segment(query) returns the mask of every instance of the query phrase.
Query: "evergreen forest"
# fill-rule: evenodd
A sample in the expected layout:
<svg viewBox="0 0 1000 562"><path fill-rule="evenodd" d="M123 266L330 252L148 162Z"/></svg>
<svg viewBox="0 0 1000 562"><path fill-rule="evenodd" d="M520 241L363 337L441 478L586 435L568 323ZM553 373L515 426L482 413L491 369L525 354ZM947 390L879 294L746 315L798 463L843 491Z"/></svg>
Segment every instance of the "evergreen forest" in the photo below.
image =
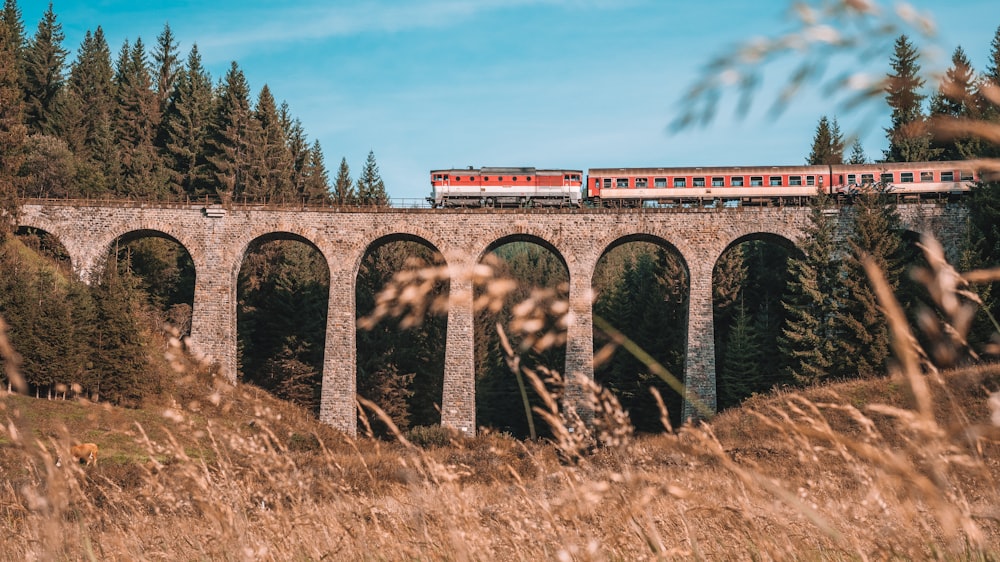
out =
<svg viewBox="0 0 1000 562"><path fill-rule="evenodd" d="M98 277L86 285L72 274L64 249L46 233L17 228L18 202L32 198L88 198L286 202L329 205L389 205L389 195L372 150L355 178L344 157L331 179L320 144L264 84L255 94L236 61L221 78L207 74L196 46L181 54L168 24L149 46L140 38L110 47L100 27L89 32L71 55L52 5L30 32L14 0L5 0L0 22L0 310L26 380L17 389L40 397L82 396L134 408L156 399L172 371L163 356L164 336L181 337L189 332L194 290L194 267L185 250L169 240L151 237L120 240ZM885 376L891 358L888 328L862 268L862 256L870 256L886 275L916 327L932 302L910 271L926 264L913 233L903 231L892 192L870 189L845 202L817 197L807 238L798 246L767 238L742 240L722 254L712 274L719 409L735 406L756 393L831 380ZM623 335L678 379L684 372L690 278L676 250L653 239L625 240L602 256L593 280L594 314L620 334L594 329L595 380L616 394L639 432L662 432L659 407L649 390L657 388L675 426L681 422L681 396L653 368L613 342ZM246 254L237 282L239 378L278 396L319 412L330 270L317 250L296 239L258 240ZM984 70L975 70L959 46L944 81L929 95L921 77L918 51L905 35L896 40L884 95L892 120L885 130L889 148L873 160L856 139L845 137L835 116L820 116L811 146L803 139L806 163L821 164L1000 158L1000 144L969 135L935 136L934 120L956 118L1000 123L1000 107L983 92L1000 86L1000 26ZM543 421L525 410L540 397L512 372L497 328L517 317L519 302L567 299L568 269L540 240L510 239L491 249L494 276L516 282L501 307L478 311L474 322L478 425L522 437L546 435ZM389 318L357 331L357 393L379 405L403 431L439 424L447 317L428 313L417 322ZM444 257L418 240L389 238L370 248L360 267L355 294L359 323L376 308L377 293L399 273L442 266ZM1000 264L1000 182L979 183L968 197L968 235L954 263L959 270L985 269ZM996 282L978 289L983 303L965 350L931 359L942 367L973 360L973 349L989 349L1000 312L1000 286ZM528 335L511 333L511 345L523 350L522 365L541 373L563 370L566 337L540 345ZM839 213L852 221L846 239L835 240L832 217ZM534 331L566 333L558 321L543 317ZM447 298L449 282L438 280L427 298ZM367 422L377 434L387 430L376 421Z"/></svg>

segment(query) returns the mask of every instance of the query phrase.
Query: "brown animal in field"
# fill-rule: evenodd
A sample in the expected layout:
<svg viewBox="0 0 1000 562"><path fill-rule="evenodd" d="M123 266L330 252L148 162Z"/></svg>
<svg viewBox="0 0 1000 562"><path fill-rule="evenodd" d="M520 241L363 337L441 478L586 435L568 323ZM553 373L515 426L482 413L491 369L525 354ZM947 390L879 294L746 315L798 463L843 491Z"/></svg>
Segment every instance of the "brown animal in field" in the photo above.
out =
<svg viewBox="0 0 1000 562"><path fill-rule="evenodd" d="M98 458L98 446L94 443L82 443L84 444L75 445L70 448L71 456L78 462L85 462L87 467L92 463L96 466Z"/></svg>

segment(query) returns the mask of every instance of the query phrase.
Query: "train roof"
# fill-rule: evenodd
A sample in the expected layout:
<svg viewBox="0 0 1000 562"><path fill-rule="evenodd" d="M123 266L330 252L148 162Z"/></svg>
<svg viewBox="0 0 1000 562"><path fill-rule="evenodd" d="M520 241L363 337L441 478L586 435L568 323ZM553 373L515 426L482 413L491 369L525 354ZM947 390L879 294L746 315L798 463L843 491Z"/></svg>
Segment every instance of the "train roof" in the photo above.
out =
<svg viewBox="0 0 1000 562"><path fill-rule="evenodd" d="M977 167L974 161L934 161L930 162L895 162L856 164L812 165L742 166L671 167L605 167L588 169L589 175L613 176L617 174L634 175L640 174L645 175L712 175L760 174L790 172L809 173L820 173L832 170L836 172L849 169L857 171L862 169L874 171L883 170L892 170L973 169Z"/></svg>
<svg viewBox="0 0 1000 562"><path fill-rule="evenodd" d="M651 175L659 174L666 175L688 175L703 174L707 175L716 174L729 175L733 174L772 173L787 171L798 171L804 173L821 173L829 170L828 166L822 165L801 165L799 166L720 166L714 167L710 166L702 167L623 167L589 168L588 173L592 175L638 174Z"/></svg>
<svg viewBox="0 0 1000 562"><path fill-rule="evenodd" d="M496 174L561 174L565 172L573 172L582 174L582 170L576 169L538 169L534 167L489 167L475 168L470 166L465 168L455 168L431 170L431 174L438 173L469 173Z"/></svg>

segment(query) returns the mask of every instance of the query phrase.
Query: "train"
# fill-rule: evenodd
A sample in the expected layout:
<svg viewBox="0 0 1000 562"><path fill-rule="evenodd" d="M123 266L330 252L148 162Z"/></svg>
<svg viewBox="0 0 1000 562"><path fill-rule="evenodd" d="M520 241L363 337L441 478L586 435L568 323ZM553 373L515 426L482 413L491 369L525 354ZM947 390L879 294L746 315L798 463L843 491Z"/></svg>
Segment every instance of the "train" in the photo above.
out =
<svg viewBox="0 0 1000 562"><path fill-rule="evenodd" d="M745 206L802 204L821 193L847 198L868 187L885 190L904 200L959 198L981 179L971 162L959 161L928 162L815 165L800 166L589 168L585 177L582 170L560 169L537 169L533 167L475 167L431 170L431 196L426 199L433 208L476 207L605 207L628 208L664 206Z"/></svg>

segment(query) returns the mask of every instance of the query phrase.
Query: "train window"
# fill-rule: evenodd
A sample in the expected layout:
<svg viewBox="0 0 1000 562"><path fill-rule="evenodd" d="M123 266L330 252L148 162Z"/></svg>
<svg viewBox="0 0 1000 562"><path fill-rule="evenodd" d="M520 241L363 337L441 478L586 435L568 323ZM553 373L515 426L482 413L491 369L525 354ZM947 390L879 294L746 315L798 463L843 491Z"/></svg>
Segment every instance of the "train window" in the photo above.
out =
<svg viewBox="0 0 1000 562"><path fill-rule="evenodd" d="M862 174L861 177L861 184L864 185L870 185L874 183L874 175L872 174Z"/></svg>
<svg viewBox="0 0 1000 562"><path fill-rule="evenodd" d="M675 177L673 180L673 186L676 187L686 187L686 178L681 177L679 178Z"/></svg>
<svg viewBox="0 0 1000 562"><path fill-rule="evenodd" d="M811 175L807 176L806 177L806 185L810 186L814 186L815 184L815 176Z"/></svg>
<svg viewBox="0 0 1000 562"><path fill-rule="evenodd" d="M744 186L744 177L740 176L733 176L735 177L731 177L731 185L735 187L740 187Z"/></svg>
<svg viewBox="0 0 1000 562"><path fill-rule="evenodd" d="M945 172L941 172L941 181L944 182L950 182L954 181L954 172L950 171L943 171Z"/></svg>
<svg viewBox="0 0 1000 562"><path fill-rule="evenodd" d="M611 179L609 178L604 178L604 185L603 187L607 189L610 189L612 184L611 183Z"/></svg>
<svg viewBox="0 0 1000 562"><path fill-rule="evenodd" d="M657 188L666 188L667 186L667 179L665 178L654 178L654 187Z"/></svg>
<svg viewBox="0 0 1000 562"><path fill-rule="evenodd" d="M802 180L801 176L789 176L789 185L792 186L801 186L802 184Z"/></svg>
<svg viewBox="0 0 1000 562"><path fill-rule="evenodd" d="M960 173L961 181L973 181L974 179L973 173L970 171L961 171Z"/></svg>
<svg viewBox="0 0 1000 562"><path fill-rule="evenodd" d="M770 176L769 179L769 186L781 186L782 184L782 178L779 176Z"/></svg>
<svg viewBox="0 0 1000 562"><path fill-rule="evenodd" d="M892 184L894 181L894 177L893 173L883 173L881 174L881 178L880 180L882 184Z"/></svg>
<svg viewBox="0 0 1000 562"><path fill-rule="evenodd" d="M695 187L705 187L705 178L703 177L695 177L694 176L692 185Z"/></svg>
<svg viewBox="0 0 1000 562"><path fill-rule="evenodd" d="M763 180L762 176L751 176L750 179L750 185L753 186L763 186Z"/></svg>
<svg viewBox="0 0 1000 562"><path fill-rule="evenodd" d="M627 178L617 178L616 181L616 188L628 188L629 186L629 179Z"/></svg>
<svg viewBox="0 0 1000 562"><path fill-rule="evenodd" d="M497 182L498 181L502 182L504 178L502 177L504 176L500 176L497 178Z"/></svg>
<svg viewBox="0 0 1000 562"><path fill-rule="evenodd" d="M933 182L933 172L926 171L922 171L921 173L920 171L920 181L923 182Z"/></svg>
<svg viewBox="0 0 1000 562"><path fill-rule="evenodd" d="M715 187L722 187L725 185L724 181L724 177L713 177L712 180L712 186Z"/></svg>
<svg viewBox="0 0 1000 562"><path fill-rule="evenodd" d="M635 181L635 187L638 188L646 188L648 183L648 182L647 178L636 178Z"/></svg>
<svg viewBox="0 0 1000 562"><path fill-rule="evenodd" d="M913 183L914 179L914 176L912 172L901 172L900 177L900 183Z"/></svg>
<svg viewBox="0 0 1000 562"><path fill-rule="evenodd" d="M576 181L580 181L580 179L581 179L579 175L573 174L571 177L572 180Z"/></svg>
<svg viewBox="0 0 1000 562"><path fill-rule="evenodd" d="M518 177L517 176L513 176L512 179L513 182L517 182L518 181Z"/></svg>
<svg viewBox="0 0 1000 562"><path fill-rule="evenodd" d="M849 185L853 185L856 184L856 174L849 174L847 175L848 183Z"/></svg>

